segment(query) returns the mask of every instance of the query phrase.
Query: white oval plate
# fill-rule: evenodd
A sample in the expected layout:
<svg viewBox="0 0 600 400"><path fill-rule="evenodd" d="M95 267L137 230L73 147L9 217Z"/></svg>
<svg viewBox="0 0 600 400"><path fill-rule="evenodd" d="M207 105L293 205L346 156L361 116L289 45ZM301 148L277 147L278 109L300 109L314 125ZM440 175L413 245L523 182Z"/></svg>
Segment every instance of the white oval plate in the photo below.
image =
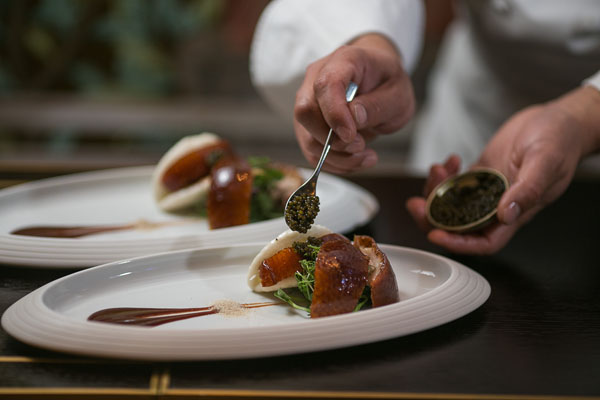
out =
<svg viewBox="0 0 600 400"><path fill-rule="evenodd" d="M278 305L249 310L247 315L234 317L217 314L188 319L154 327L127 326L88 321L87 316L102 309L116 307L203 307L224 299L247 303L276 300L273 296L251 292L246 283L248 266L263 244L220 248L178 251L105 264L69 275L43 286L13 304L2 316L2 326L11 335L28 344L54 350L85 355L133 359L160 360L201 360L246 358L281 355L345 347L407 335L440 325L465 315L483 304L490 294L490 285L479 274L447 258L418 250L388 245L380 246L389 258L397 277L401 301L392 305L336 316L312 319L286 305Z"/></svg>
<svg viewBox="0 0 600 400"><path fill-rule="evenodd" d="M287 228L282 218L229 228L210 230L205 219L197 218L187 218L162 212L154 202L151 187L152 166L144 166L91 172L46 179L0 190L0 262L18 266L30 266L52 268L87 267L118 260L162 252L184 249L222 246L261 241L267 242ZM350 182L323 172L319 178L318 193L321 200L321 210L315 222L338 232L345 233L369 221L379 209L378 202L371 193ZM185 223L151 230L129 230L103 233L74 239L33 237L10 234L15 229L38 225L119 225L132 223L141 219L152 222L181 221ZM312 171L300 170L307 177Z"/></svg>

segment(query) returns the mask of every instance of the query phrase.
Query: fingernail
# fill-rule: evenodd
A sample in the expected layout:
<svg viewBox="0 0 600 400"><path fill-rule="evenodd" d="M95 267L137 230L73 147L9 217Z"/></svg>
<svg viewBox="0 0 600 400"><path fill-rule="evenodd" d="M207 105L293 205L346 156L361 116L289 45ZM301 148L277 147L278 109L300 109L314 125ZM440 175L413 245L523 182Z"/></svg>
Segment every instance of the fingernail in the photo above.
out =
<svg viewBox="0 0 600 400"><path fill-rule="evenodd" d="M377 162L377 158L376 154L370 153L368 153L361 163L361 167L365 167L365 168L374 166Z"/></svg>
<svg viewBox="0 0 600 400"><path fill-rule="evenodd" d="M367 113L365 108L362 104L358 103L359 104L354 104L352 108L353 109L354 117L355 121L359 128L361 128L365 126L367 121Z"/></svg>
<svg viewBox="0 0 600 400"><path fill-rule="evenodd" d="M510 225L514 223L518 218L520 216L521 212L520 206L515 202L511 202L506 208L504 214L504 223L508 225Z"/></svg>

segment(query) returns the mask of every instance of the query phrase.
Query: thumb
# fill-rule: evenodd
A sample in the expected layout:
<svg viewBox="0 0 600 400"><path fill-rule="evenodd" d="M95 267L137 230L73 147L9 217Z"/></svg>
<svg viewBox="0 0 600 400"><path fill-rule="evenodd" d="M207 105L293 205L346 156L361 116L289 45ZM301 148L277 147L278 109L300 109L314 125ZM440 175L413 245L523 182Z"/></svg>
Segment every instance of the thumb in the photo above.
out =
<svg viewBox="0 0 600 400"><path fill-rule="evenodd" d="M498 219L505 224L510 225L516 222L525 214L529 213L536 208L541 208L544 203L545 194L549 191L554 183L554 175L552 166L539 160L534 158L524 162L518 172L514 182L504 194L501 199L498 206Z"/></svg>

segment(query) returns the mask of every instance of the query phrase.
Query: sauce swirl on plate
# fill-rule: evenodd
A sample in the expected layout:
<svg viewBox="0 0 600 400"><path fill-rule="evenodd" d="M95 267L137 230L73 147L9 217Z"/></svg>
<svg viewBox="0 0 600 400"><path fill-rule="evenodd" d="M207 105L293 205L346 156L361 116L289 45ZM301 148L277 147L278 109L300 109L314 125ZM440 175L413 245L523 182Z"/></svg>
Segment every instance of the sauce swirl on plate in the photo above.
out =
<svg viewBox="0 0 600 400"><path fill-rule="evenodd" d="M275 305L284 304L279 302L268 302L246 303L242 304L229 300L221 300L208 307L192 308L110 308L101 310L91 314L88 318L89 321L93 321L125 325L151 326L155 326L186 319L220 313L229 316L239 316L245 314L246 309L265 307Z"/></svg>

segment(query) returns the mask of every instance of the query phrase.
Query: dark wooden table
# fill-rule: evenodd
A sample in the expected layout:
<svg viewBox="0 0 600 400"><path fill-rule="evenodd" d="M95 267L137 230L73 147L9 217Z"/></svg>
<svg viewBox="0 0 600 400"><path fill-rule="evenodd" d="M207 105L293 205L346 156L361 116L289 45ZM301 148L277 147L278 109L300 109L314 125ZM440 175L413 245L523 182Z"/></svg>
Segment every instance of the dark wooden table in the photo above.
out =
<svg viewBox="0 0 600 400"><path fill-rule="evenodd" d="M23 344L0 331L0 397L13 399L30 398L142 398L165 399L200 398L378 398L415 399L547 399L600 398L600 210L600 182L596 180L575 180L563 197L521 230L506 248L494 256L472 257L451 255L428 243L405 211L404 203L408 196L420 193L423 180L409 177L360 177L351 179L377 195L382 208L374 220L355 232L369 234L380 242L412 247L438 253L457 260L482 274L493 288L489 300L476 311L453 322L420 333L381 342L344 349L289 356L236 361L169 363L120 361L80 357L45 351ZM47 270L1 265L0 270L0 311L42 285L72 272L68 270Z"/></svg>

